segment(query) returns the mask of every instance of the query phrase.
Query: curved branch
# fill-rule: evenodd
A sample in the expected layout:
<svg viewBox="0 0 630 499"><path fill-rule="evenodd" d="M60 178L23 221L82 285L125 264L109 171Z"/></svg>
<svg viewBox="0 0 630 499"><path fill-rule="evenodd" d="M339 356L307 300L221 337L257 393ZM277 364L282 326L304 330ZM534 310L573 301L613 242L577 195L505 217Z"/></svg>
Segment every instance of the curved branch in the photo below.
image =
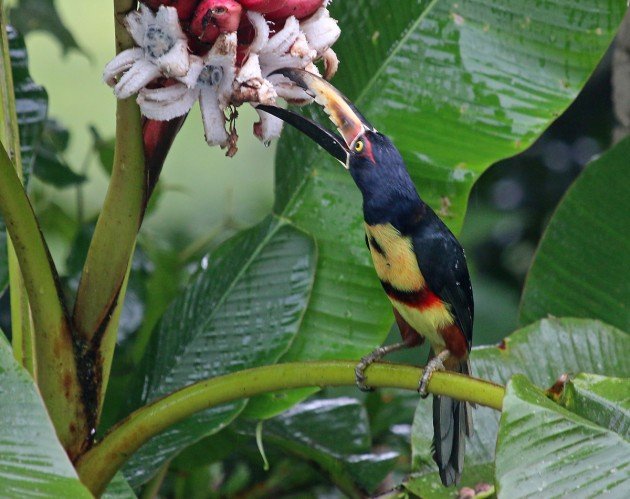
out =
<svg viewBox="0 0 630 499"><path fill-rule="evenodd" d="M100 495L116 472L132 454L151 438L176 423L199 411L235 400L247 398L257 395L290 388L337 386L355 386L355 361L323 361L324 362L288 363L250 369L196 383L164 397L137 410L118 424L97 444L79 459L75 466L83 483L96 495ZM504 390L500 385L450 372L435 372L429 383L428 391L434 394L447 396L501 410ZM378 388L387 387L416 390L423 370L415 367L391 364L375 364L367 370L367 385Z"/></svg>

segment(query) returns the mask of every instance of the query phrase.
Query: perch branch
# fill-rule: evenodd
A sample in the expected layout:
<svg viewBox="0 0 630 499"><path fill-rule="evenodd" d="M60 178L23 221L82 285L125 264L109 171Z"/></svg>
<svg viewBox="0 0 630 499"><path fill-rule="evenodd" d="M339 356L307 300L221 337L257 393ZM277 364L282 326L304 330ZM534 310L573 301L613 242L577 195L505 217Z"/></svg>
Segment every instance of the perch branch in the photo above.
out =
<svg viewBox="0 0 630 499"><path fill-rule="evenodd" d="M117 425L97 444L79 459L76 467L82 482L96 495L100 495L116 472L132 454L151 438L173 425L199 411L236 400L286 389L319 386L353 386L355 382L355 361L325 361L319 362L281 364L250 369L196 383L155 401L137 410ZM501 410L504 393L504 388L493 383L449 372L436 372L429 382L428 391L434 394L447 396ZM378 388L387 387L417 390L422 370L415 367L390 364L375 364L367 370L367 385Z"/></svg>

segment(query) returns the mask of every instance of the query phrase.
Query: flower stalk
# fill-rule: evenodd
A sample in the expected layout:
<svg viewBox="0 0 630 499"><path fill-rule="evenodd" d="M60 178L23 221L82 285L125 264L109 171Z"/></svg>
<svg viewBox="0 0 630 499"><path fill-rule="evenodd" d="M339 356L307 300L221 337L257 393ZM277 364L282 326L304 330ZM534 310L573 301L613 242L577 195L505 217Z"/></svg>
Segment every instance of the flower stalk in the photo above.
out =
<svg viewBox="0 0 630 499"><path fill-rule="evenodd" d="M88 407L90 424L96 426L101 411L105 388L113 357L117 326L117 321L124 297L124 282L148 199L141 117L135 99L117 100L116 125L116 144L111 179L103 206L95 229L81 277L73 314L73 323L80 349L83 378L91 380L85 395L85 402ZM116 51L121 52L132 46L133 41L119 21L136 5L135 0L114 0Z"/></svg>
<svg viewBox="0 0 630 499"><path fill-rule="evenodd" d="M97 444L77 461L76 468L82 482L97 496L103 492L107 484L128 458L151 438L173 425L199 411L229 402L279 390L306 387L355 386L355 361L324 361L323 362L291 363L249 369L199 382L179 390L137 410L117 425ZM430 393L446 396L501 410L504 393L504 387L490 382L449 372L435 372L427 386ZM367 371L367 385L377 388L387 387L416 390L423 370L416 367L382 363L372 365Z"/></svg>

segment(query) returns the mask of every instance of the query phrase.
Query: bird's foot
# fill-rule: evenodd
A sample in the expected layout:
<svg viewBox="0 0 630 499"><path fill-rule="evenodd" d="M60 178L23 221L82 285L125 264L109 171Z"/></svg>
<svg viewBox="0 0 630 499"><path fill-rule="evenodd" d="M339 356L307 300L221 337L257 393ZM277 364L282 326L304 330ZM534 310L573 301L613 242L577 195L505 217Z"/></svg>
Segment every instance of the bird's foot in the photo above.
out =
<svg viewBox="0 0 630 499"><path fill-rule="evenodd" d="M425 368L419 384L418 391L422 398L426 398L428 394L427 390L428 384L432 376L435 371L441 371L445 370L444 362L451 355L449 350L445 349L429 361Z"/></svg>
<svg viewBox="0 0 630 499"><path fill-rule="evenodd" d="M374 390L368 386L367 387L365 372L368 367L375 362L381 359L390 353L409 347L408 343L403 342L384 346L377 348L369 354L361 358L360 362L355 367L355 380L357 385L360 390L369 392Z"/></svg>

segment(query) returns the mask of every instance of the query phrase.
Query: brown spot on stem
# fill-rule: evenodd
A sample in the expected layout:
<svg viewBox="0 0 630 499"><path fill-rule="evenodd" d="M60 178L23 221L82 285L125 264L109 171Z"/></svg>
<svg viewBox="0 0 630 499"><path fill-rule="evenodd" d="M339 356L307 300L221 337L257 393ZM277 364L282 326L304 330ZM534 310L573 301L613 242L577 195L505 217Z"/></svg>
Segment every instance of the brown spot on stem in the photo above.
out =
<svg viewBox="0 0 630 499"><path fill-rule="evenodd" d="M56 358L60 358L62 353L63 347L61 342L61 338L57 337L53 343L53 351L54 355Z"/></svg>
<svg viewBox="0 0 630 499"><path fill-rule="evenodd" d="M64 391L64 395L69 401L72 397L72 375L71 373L66 371L63 375L62 380Z"/></svg>

